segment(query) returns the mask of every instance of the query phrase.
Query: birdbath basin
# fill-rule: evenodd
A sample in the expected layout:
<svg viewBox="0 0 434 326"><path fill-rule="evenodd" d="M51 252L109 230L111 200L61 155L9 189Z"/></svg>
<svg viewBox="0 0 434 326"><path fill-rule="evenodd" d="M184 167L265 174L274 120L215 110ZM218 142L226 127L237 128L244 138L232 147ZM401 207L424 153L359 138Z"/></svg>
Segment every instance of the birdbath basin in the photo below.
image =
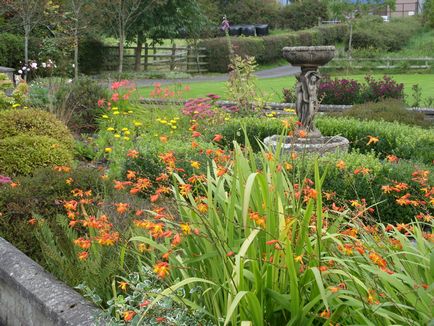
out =
<svg viewBox="0 0 434 326"><path fill-rule="evenodd" d="M324 65L331 61L335 55L336 50L334 46L302 46L298 47L284 47L282 51L283 51L283 56L292 66L309 67L316 68L316 67Z"/></svg>

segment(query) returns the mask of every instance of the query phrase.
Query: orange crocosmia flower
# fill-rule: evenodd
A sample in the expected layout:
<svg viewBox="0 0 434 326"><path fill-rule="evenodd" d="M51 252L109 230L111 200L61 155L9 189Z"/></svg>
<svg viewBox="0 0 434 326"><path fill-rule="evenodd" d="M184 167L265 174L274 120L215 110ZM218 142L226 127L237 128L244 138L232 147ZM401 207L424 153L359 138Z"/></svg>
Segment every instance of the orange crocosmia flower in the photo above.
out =
<svg viewBox="0 0 434 326"><path fill-rule="evenodd" d="M71 168L67 166L55 166L53 169L56 171L60 172L64 172L66 173L71 171Z"/></svg>
<svg viewBox="0 0 434 326"><path fill-rule="evenodd" d="M324 272L328 270L328 267L323 265L321 266L319 266L319 270L322 272Z"/></svg>
<svg viewBox="0 0 434 326"><path fill-rule="evenodd" d="M199 145L196 141L192 141L191 145L192 149L198 148L199 146Z"/></svg>
<svg viewBox="0 0 434 326"><path fill-rule="evenodd" d="M320 316L321 318L328 319L331 317L331 313L330 310L324 310L320 313L319 317Z"/></svg>
<svg viewBox="0 0 434 326"><path fill-rule="evenodd" d="M15 188L19 186L19 183L13 182L12 182L9 184L11 188Z"/></svg>
<svg viewBox="0 0 434 326"><path fill-rule="evenodd" d="M169 178L169 176L167 174L163 173L161 173L156 179L157 182L167 181Z"/></svg>
<svg viewBox="0 0 434 326"><path fill-rule="evenodd" d="M80 253L77 255L77 256L79 260L83 260L82 261L87 259L88 257L88 252L84 251Z"/></svg>
<svg viewBox="0 0 434 326"><path fill-rule="evenodd" d="M129 170L128 169L127 174L126 176L128 180L131 180L136 178L136 172L131 170Z"/></svg>
<svg viewBox="0 0 434 326"><path fill-rule="evenodd" d="M389 162L394 163L398 162L398 160L399 160L397 156L393 155L387 155L386 158Z"/></svg>
<svg viewBox="0 0 434 326"><path fill-rule="evenodd" d="M167 143L168 139L168 137L164 135L163 135L159 137L160 141L163 143Z"/></svg>
<svg viewBox="0 0 434 326"><path fill-rule="evenodd" d="M197 131L195 131L192 133L192 137L196 138L201 136L201 133Z"/></svg>
<svg viewBox="0 0 434 326"><path fill-rule="evenodd" d="M101 245L106 246L111 246L115 244L119 239L119 234L118 232L114 232L112 233L105 233L97 238L97 242Z"/></svg>
<svg viewBox="0 0 434 326"><path fill-rule="evenodd" d="M358 200L350 200L351 206L355 207L357 208L362 206Z"/></svg>
<svg viewBox="0 0 434 326"><path fill-rule="evenodd" d="M147 178L139 178L136 183L135 186L141 190L145 190L151 187L152 186L152 182Z"/></svg>
<svg viewBox="0 0 434 326"><path fill-rule="evenodd" d="M379 140L379 138L374 136L370 136L370 135L368 136L369 140L367 143L367 145L374 144L378 142Z"/></svg>
<svg viewBox="0 0 434 326"><path fill-rule="evenodd" d="M208 205L205 203L199 203L197 206L198 211L203 214L207 213L208 209Z"/></svg>
<svg viewBox="0 0 434 326"><path fill-rule="evenodd" d="M66 179L65 183L66 181L66 184L71 185L74 181L74 179L73 178L70 178Z"/></svg>
<svg viewBox="0 0 434 326"><path fill-rule="evenodd" d="M272 161L274 158L274 154L270 152L268 152L264 154L266 159L268 160L266 161Z"/></svg>
<svg viewBox="0 0 434 326"><path fill-rule="evenodd" d="M182 239L180 234L178 233L176 234L175 234L171 243L172 246L174 247L180 244Z"/></svg>
<svg viewBox="0 0 434 326"><path fill-rule="evenodd" d="M180 188L180 193L181 195L186 196L190 193L192 189L192 185L190 184L182 184L178 187Z"/></svg>
<svg viewBox="0 0 434 326"><path fill-rule="evenodd" d="M401 206L408 205L412 202L408 199L410 196L410 194L408 193L406 194L401 197L397 199L396 198L396 202Z"/></svg>
<svg viewBox="0 0 434 326"><path fill-rule="evenodd" d="M75 245L76 245L82 249L89 249L91 245L91 240L81 237L77 239L76 239L73 241Z"/></svg>
<svg viewBox="0 0 434 326"><path fill-rule="evenodd" d="M163 279L169 274L169 270L170 268L168 263L166 262L161 262L161 261L154 265L154 269L153 270L158 276L159 277Z"/></svg>
<svg viewBox="0 0 434 326"><path fill-rule="evenodd" d="M118 286L121 290L126 291L128 286L128 282L123 281L119 281L118 284L119 284Z"/></svg>
<svg viewBox="0 0 434 326"><path fill-rule="evenodd" d="M191 166L195 169L199 169L201 165L198 161L191 161Z"/></svg>
<svg viewBox="0 0 434 326"><path fill-rule="evenodd" d="M275 240L270 240L266 242L266 245L273 245L280 242L278 241L280 240L273 239Z"/></svg>
<svg viewBox="0 0 434 326"><path fill-rule="evenodd" d="M218 142L220 142L223 138L224 137L220 134L216 134L213 139L213 141Z"/></svg>
<svg viewBox="0 0 434 326"><path fill-rule="evenodd" d="M369 255L370 260L381 268L386 268L387 264L386 260L385 260L379 255L375 252L371 252Z"/></svg>
<svg viewBox="0 0 434 326"><path fill-rule="evenodd" d="M299 263L303 263L303 255L298 255L300 256L295 256L294 259L294 261Z"/></svg>
<svg viewBox="0 0 434 326"><path fill-rule="evenodd" d="M131 310L127 310L129 311L124 311L122 314L124 321L131 321L136 314L137 313Z"/></svg>
<svg viewBox="0 0 434 326"><path fill-rule="evenodd" d="M368 295L368 296L367 300L369 304L378 304L380 303L376 296L376 294L375 290L369 290Z"/></svg>
<svg viewBox="0 0 434 326"><path fill-rule="evenodd" d="M227 173L228 171L228 169L224 167L220 167L222 166L218 167L217 172L217 176L220 177Z"/></svg>
<svg viewBox="0 0 434 326"><path fill-rule="evenodd" d="M231 251L229 251L226 255L227 257L231 257L231 256L235 255L235 252Z"/></svg>
<svg viewBox="0 0 434 326"><path fill-rule="evenodd" d="M28 220L28 224L33 225L34 225L39 221L35 218L32 218Z"/></svg>
<svg viewBox="0 0 434 326"><path fill-rule="evenodd" d="M306 138L308 136L308 132L306 130L300 129L297 133L299 138Z"/></svg>
<svg viewBox="0 0 434 326"><path fill-rule="evenodd" d="M336 293L341 289L338 287L331 287L329 288L332 293Z"/></svg>
<svg viewBox="0 0 434 326"><path fill-rule="evenodd" d="M136 150L129 150L127 154L127 156L134 159L139 157L139 152Z"/></svg>
<svg viewBox="0 0 434 326"><path fill-rule="evenodd" d="M128 203L117 203L115 204L117 212L121 214L123 214L127 212L129 205Z"/></svg>
<svg viewBox="0 0 434 326"><path fill-rule="evenodd" d="M160 195L158 194L154 194L150 196L150 201L153 203L157 201L159 199Z"/></svg>
<svg viewBox="0 0 434 326"><path fill-rule="evenodd" d="M293 160L297 159L298 155L296 152L291 152L291 155L290 156L292 160Z"/></svg>
<svg viewBox="0 0 434 326"><path fill-rule="evenodd" d="M346 164L343 160L339 160L336 164L336 167L340 170L344 170L346 168Z"/></svg>

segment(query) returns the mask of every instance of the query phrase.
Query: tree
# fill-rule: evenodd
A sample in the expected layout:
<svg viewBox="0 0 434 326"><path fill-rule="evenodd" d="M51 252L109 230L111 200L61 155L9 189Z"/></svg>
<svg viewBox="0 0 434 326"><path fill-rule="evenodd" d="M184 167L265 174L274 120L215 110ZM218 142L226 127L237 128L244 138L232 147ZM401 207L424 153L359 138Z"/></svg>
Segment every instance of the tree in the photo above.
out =
<svg viewBox="0 0 434 326"><path fill-rule="evenodd" d="M79 71L79 62L78 58L79 52L79 41L82 33L89 29L90 16L89 12L92 7L93 1L89 0L66 0L61 8L63 12L61 16L63 21L67 22L64 26L64 30L67 34L72 35L73 40L74 54L74 78L77 79Z"/></svg>
<svg viewBox="0 0 434 326"><path fill-rule="evenodd" d="M119 40L119 66L118 70L121 74L123 70L124 48L126 37L128 32L135 22L138 17L140 12L148 8L142 4L148 2L153 3L161 0L148 1L140 0L97 0L97 6L103 16L107 21L113 32Z"/></svg>
<svg viewBox="0 0 434 326"><path fill-rule="evenodd" d="M330 9L335 18L341 20L345 21L348 25L349 29L349 33L348 50L350 60L352 56L352 41L354 20L357 16L362 14L367 13L373 10L377 10L381 7L390 8L394 8L396 1L394 0L354 0L356 1L348 0L332 0L329 4Z"/></svg>
<svg viewBox="0 0 434 326"><path fill-rule="evenodd" d="M30 34L35 27L41 24L44 18L45 10L50 3L48 0L3 0L5 6L3 7L7 10L10 10L14 17L18 19L24 33L24 61L26 65L29 61L28 54L28 47Z"/></svg>

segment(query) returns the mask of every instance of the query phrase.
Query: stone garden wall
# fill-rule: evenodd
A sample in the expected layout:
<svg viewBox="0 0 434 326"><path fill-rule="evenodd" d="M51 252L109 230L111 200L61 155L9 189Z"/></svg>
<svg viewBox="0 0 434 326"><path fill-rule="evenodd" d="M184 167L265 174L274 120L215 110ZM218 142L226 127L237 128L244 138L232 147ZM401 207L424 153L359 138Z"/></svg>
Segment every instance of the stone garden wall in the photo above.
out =
<svg viewBox="0 0 434 326"><path fill-rule="evenodd" d="M0 238L0 326L58 326L63 325L78 326L103 325L104 323L96 320L100 310L93 306L76 292L43 270L43 268L2 238Z"/></svg>

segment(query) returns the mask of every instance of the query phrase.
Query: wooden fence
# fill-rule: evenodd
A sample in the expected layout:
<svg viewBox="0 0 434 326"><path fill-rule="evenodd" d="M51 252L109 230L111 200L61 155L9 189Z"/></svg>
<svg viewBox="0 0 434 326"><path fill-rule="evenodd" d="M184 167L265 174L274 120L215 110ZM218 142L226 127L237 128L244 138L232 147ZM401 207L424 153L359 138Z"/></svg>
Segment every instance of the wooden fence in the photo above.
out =
<svg viewBox="0 0 434 326"><path fill-rule="evenodd" d="M125 70L154 71L178 71L191 73L207 71L207 57L205 48L186 46L181 47L174 45L169 47L159 46L153 46L145 45L140 51L135 47L124 47L124 63ZM106 53L106 59L104 63L104 69L110 71L117 70L119 62L119 48L116 46L105 47Z"/></svg>
<svg viewBox="0 0 434 326"><path fill-rule="evenodd" d="M398 68L421 69L428 69L432 68L432 63L434 60L434 58L429 57L411 58L353 58L352 59L346 58L335 58L327 65L321 68L330 69L342 69L346 68L357 69L371 68L376 69L394 69Z"/></svg>

